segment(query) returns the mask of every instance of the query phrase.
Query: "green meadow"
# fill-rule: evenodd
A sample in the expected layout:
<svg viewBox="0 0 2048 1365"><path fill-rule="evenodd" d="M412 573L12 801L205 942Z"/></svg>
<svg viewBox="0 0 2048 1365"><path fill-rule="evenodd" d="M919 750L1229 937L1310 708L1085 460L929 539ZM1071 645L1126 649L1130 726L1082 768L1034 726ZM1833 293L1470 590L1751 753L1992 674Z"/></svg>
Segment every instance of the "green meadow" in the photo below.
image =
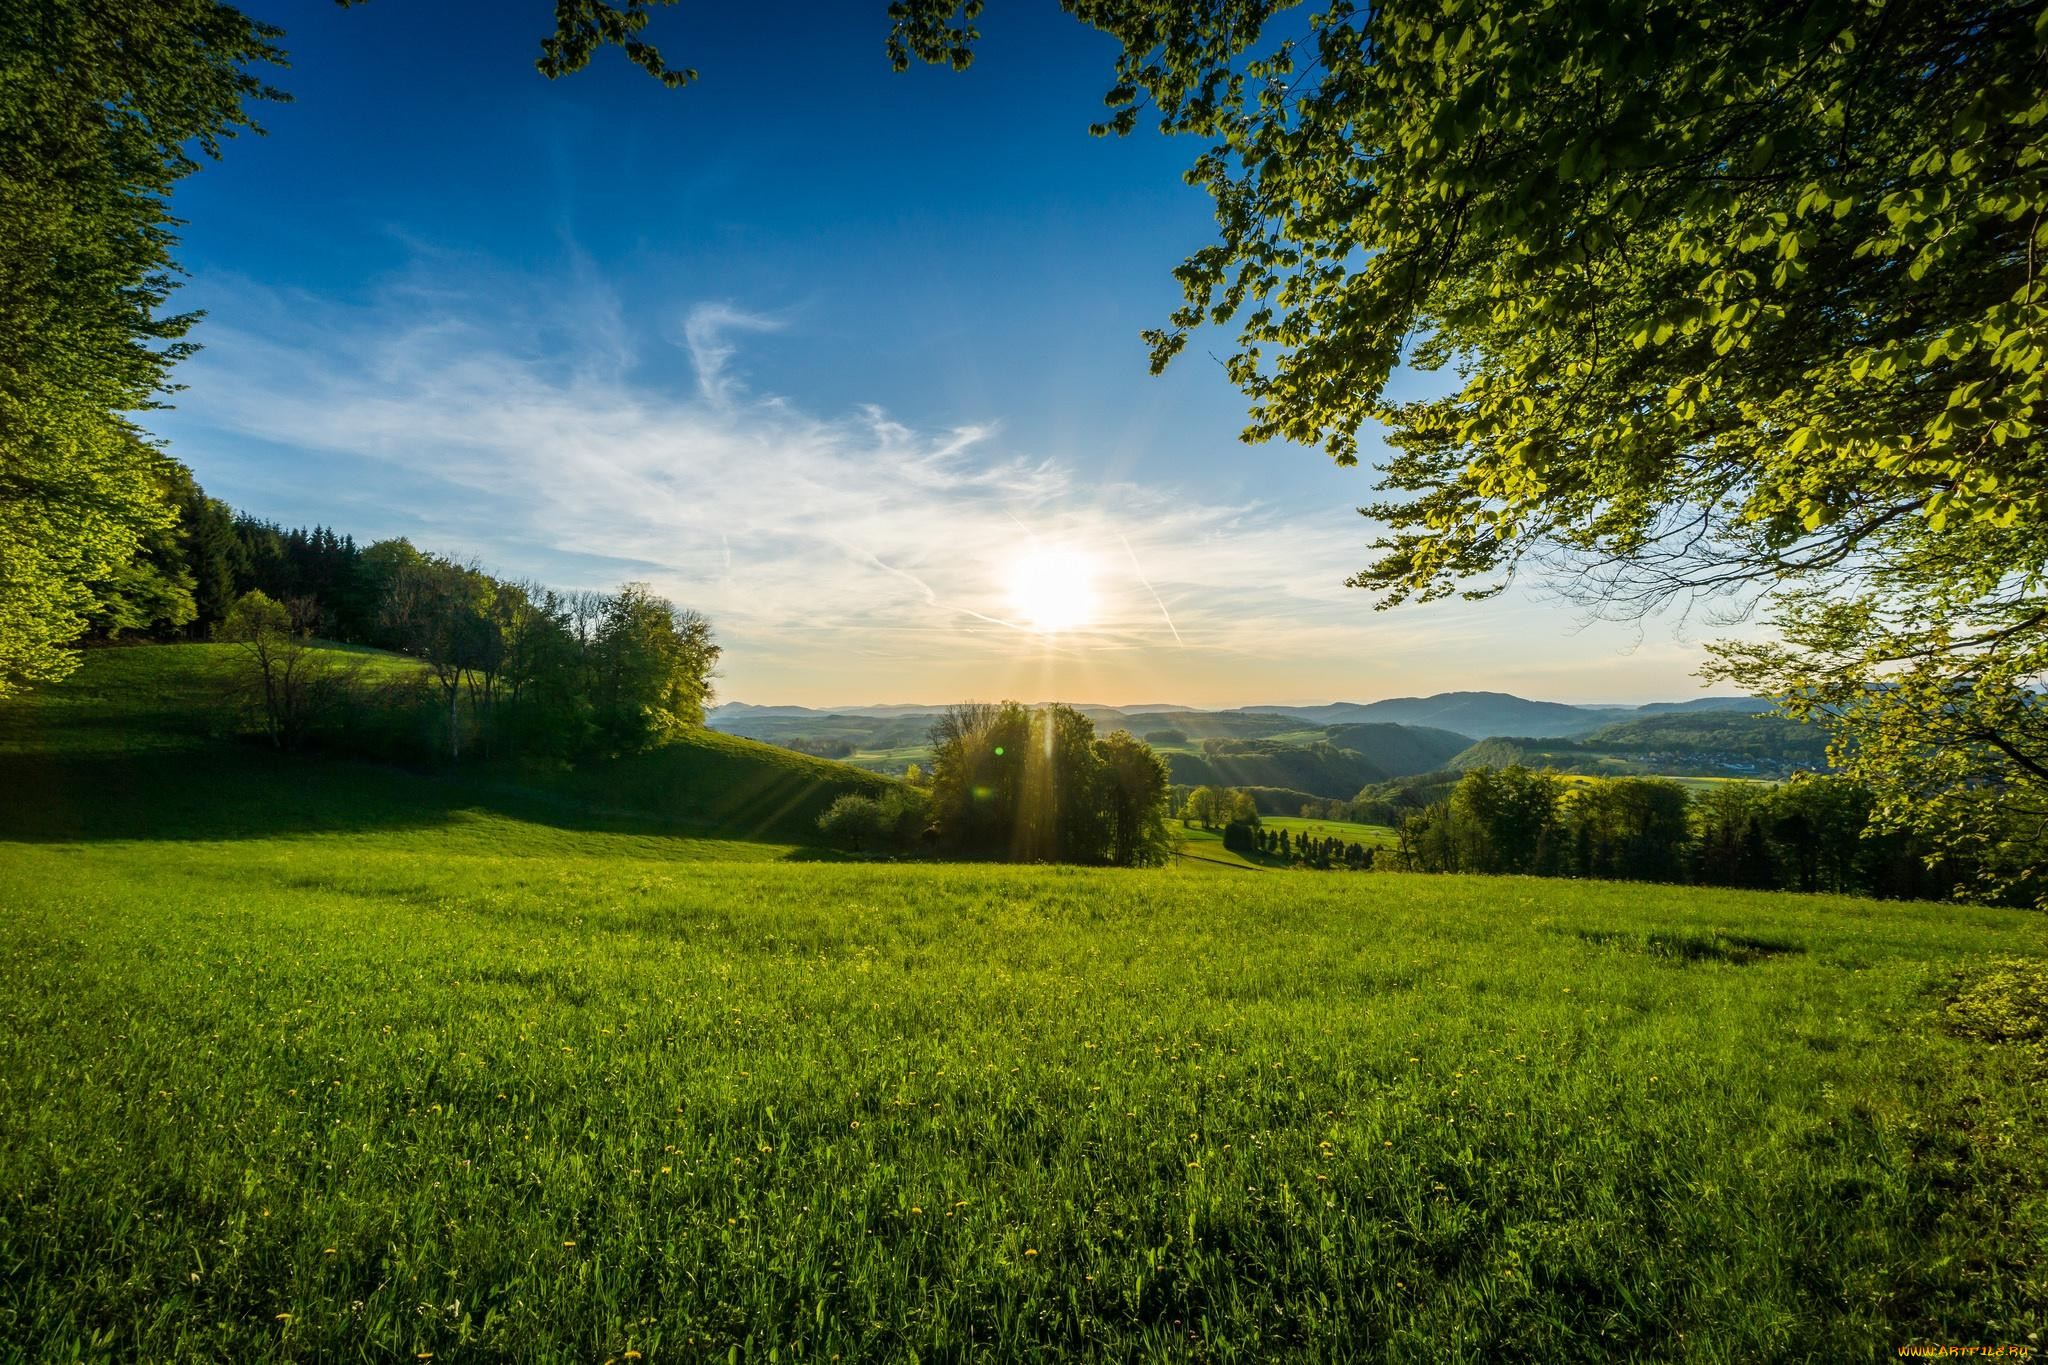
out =
<svg viewBox="0 0 2048 1365"><path fill-rule="evenodd" d="M1267 871L1262 875L843 861L809 846L805 813L859 773L716 736L591 773L447 776L268 754L215 735L198 649L104 652L72 680L0 713L0 1355L19 1360L1701 1360L1864 1360L1911 1344L2026 1343L2048 1308L2048 1099L2025 1005L2002 962L2048 956L2048 921L2021 911L1551 880Z"/></svg>
<svg viewBox="0 0 2048 1365"><path fill-rule="evenodd" d="M1389 826L1337 820L1296 817L1273 816L1262 818L1261 823L1267 827L1287 830L1291 836L1305 835L1316 840L1336 839L1346 843L1357 843L1370 848L1391 846L1398 842L1398 833Z"/></svg>
<svg viewBox="0 0 2048 1365"><path fill-rule="evenodd" d="M1291 872L1280 858L1246 854L1224 847L1222 829L1186 823L1176 819L1168 822L1174 848L1173 866L1182 872L1219 868ZM1335 839L1372 848L1388 847L1398 843L1398 833L1388 826L1344 821L1295 817L1263 816L1260 822L1265 828L1286 830L1291 838ZM1349 875L1341 872L1329 872L1324 875Z"/></svg>

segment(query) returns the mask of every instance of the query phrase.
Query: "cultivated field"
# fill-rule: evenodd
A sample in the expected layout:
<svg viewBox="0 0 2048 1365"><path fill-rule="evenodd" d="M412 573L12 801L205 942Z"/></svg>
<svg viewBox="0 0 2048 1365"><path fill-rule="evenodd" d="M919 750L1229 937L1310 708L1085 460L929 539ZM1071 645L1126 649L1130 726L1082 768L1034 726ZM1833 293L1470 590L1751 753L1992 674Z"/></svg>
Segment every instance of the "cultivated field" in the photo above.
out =
<svg viewBox="0 0 2048 1365"><path fill-rule="evenodd" d="M358 766L216 753L229 795L200 780L152 832L117 785L126 754L44 755L41 773L114 782L99 825L13 792L0 816L0 1286L0 1338L12 1358L490 1360L1174 1359L1863 1360L1911 1342L2025 1342L2048 1306L2048 1120L2036 1054L1959 1033L1947 1006L2005 958L2048 953L2045 922L2021 912L1603 884L1338 873L1253 876L825 862L786 842L695 838ZM329 791L318 825L298 824L290 792Z"/></svg>

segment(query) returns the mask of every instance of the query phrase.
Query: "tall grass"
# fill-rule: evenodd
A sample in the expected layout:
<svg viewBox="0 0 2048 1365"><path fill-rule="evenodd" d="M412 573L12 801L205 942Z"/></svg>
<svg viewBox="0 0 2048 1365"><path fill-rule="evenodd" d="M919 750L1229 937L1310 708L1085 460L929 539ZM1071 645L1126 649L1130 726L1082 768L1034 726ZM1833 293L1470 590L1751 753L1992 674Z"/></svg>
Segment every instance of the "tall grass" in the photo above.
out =
<svg viewBox="0 0 2048 1365"><path fill-rule="evenodd" d="M489 843L444 828L204 841L0 844L0 1339L23 1359L847 1360L1395 1358L1772 1360L1862 1358L1914 1341L2024 1341L2044 1308L2043 1101L2031 1054L1949 1031L1943 1002L1992 959L2042 955L2043 922L2010 912L1628 886L1388 875L1223 877L1039 869L689 861L695 842L555 831L525 854L514 821L473 815Z"/></svg>
<svg viewBox="0 0 2048 1365"><path fill-rule="evenodd" d="M287 758L220 741L208 716L219 652L199 647L98 653L72 681L0 710L0 1360L1505 1360L1866 1358L1911 1343L2028 1344L2048 1308L2040 985L2048 921L2014 912L1658 887L1380 874L1256 874L1186 858L1155 872L805 862L808 808L859 774L740 740L713 740L604 770L511 778Z"/></svg>

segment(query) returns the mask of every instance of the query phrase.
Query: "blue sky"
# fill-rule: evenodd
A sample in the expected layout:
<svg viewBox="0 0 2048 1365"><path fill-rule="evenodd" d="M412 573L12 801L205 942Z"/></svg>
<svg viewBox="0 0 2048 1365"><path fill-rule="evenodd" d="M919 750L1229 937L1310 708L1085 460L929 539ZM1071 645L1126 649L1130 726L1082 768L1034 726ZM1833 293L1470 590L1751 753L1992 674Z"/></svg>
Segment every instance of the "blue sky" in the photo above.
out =
<svg viewBox="0 0 2048 1365"><path fill-rule="evenodd" d="M1469 686L1586 702L1690 696L1700 649L1676 624L1590 625L1540 592L1382 612L1341 580L1367 560L1369 471L1337 469L1318 451L1238 443L1244 402L1209 358L1228 338L1200 338L1164 378L1149 377L1140 336L1178 301L1169 269L1210 235L1208 199L1180 180L1194 147L1143 131L1125 140L1088 137L1111 66L1109 45L1047 5L993 7L972 69L888 71L882 1L754 8L690 2L658 14L649 35L702 80L668 92L608 52L581 75L548 83L531 66L551 6L502 0L252 0L247 9L286 28L293 104L264 110L269 137L240 140L178 190L188 306L208 310L174 410L150 421L216 496L283 523L328 522L365 540L390 535L563 587L602 587L637 578L712 616L727 650L721 694L738 700L821 704L1000 696L1225 704L1385 697ZM1094 605L1086 624L1051 636L1029 629L1034 577L1060 562L1074 564Z"/></svg>

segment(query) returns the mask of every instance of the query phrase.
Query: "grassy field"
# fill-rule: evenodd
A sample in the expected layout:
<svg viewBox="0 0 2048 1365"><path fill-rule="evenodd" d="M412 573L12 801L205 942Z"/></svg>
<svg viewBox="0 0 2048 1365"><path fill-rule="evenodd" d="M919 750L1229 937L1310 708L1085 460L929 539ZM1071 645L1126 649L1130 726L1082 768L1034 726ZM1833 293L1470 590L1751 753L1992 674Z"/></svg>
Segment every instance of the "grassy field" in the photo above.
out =
<svg viewBox="0 0 2048 1365"><path fill-rule="evenodd" d="M1223 847L1221 828L1206 828L1173 820L1167 822L1176 855L1175 866L1185 870L1222 867L1249 870L1287 870L1280 859L1246 855ZM1392 846L1398 842L1398 833L1386 826L1296 817L1261 817L1262 826L1289 830L1291 838L1305 833L1316 838L1336 838L1370 847Z"/></svg>
<svg viewBox="0 0 2048 1365"><path fill-rule="evenodd" d="M1181 824L1177 821L1168 821L1168 831L1174 842L1173 866L1194 865L1194 870L1216 866L1260 871L1261 866L1236 851L1224 848L1221 829Z"/></svg>
<svg viewBox="0 0 2048 1365"><path fill-rule="evenodd" d="M16 794L0 804L0 1358L151 1360L1410 1360L1863 1360L1911 1343L2027 1343L2048 1306L2048 1116L2038 1052L1958 1032L1947 1004L2009 959L2048 956L2048 921L2021 912L1604 884L1363 874L1229 875L817 862L794 841L709 839L526 798L464 803L460 784L344 764L214 756L178 812L99 823ZM150 746L52 755L30 739L74 732L16 709L0 726L13 758L117 780ZM252 812L294 790L327 792L314 820Z"/></svg>
<svg viewBox="0 0 2048 1365"><path fill-rule="evenodd" d="M532 829L767 840L790 844L815 841L817 816L843 791L880 791L884 778L774 746L703 730L658 751L576 769L531 770L488 765L429 771L278 755L257 744L222 739L231 724L223 699L233 652L226 646L180 645L94 651L73 678L0 709L0 833L19 839L210 838L378 830L401 832L510 819ZM413 664L370 652L362 666L391 672Z"/></svg>
<svg viewBox="0 0 2048 1365"><path fill-rule="evenodd" d="M1398 833L1389 826L1330 820L1295 817L1261 817L1261 823L1270 828L1288 830L1291 837L1306 834L1315 839L1338 839L1347 844L1356 842L1368 848L1390 846L1398 844Z"/></svg>

